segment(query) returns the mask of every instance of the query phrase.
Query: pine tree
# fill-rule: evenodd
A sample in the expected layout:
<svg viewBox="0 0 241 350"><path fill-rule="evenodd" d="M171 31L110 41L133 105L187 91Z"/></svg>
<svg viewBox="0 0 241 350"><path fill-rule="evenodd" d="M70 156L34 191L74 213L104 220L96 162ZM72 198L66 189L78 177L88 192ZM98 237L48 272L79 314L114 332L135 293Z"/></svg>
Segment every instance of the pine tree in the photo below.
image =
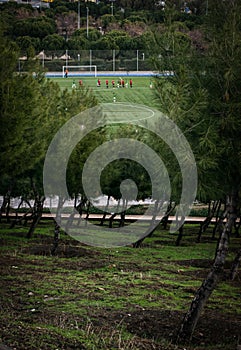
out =
<svg viewBox="0 0 241 350"><path fill-rule="evenodd" d="M179 333L178 341L189 340L192 336L201 313L214 289L222 276L225 261L228 251L228 242L232 229L237 217L237 212L240 200L241 168L240 136L241 118L241 66L240 62L241 46L240 15L241 5L239 0L232 0L228 5L226 1L211 0L209 4L209 11L203 32L205 37L205 50L201 51L186 40L177 43L179 25L175 23L173 13L169 12L165 22L166 30L161 46L162 52L159 58L159 70L163 67L173 72L173 77L156 79L156 88L157 96L160 102L160 109L168 115L179 126L189 142L195 157L198 170L198 198L202 200L225 200L225 212L222 217L228 220L222 225L222 229L213 266L209 274L197 291L189 309L184 318Z"/></svg>

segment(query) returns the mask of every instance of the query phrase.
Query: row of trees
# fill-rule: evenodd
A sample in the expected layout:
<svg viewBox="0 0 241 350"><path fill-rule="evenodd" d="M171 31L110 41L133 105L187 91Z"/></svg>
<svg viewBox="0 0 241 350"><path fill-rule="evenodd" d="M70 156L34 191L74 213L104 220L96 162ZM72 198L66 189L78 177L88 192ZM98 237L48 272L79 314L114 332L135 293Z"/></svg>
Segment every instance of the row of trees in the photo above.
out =
<svg viewBox="0 0 241 350"><path fill-rule="evenodd" d="M1 106L1 127L0 136L1 140L0 151L1 171L0 169L1 192L4 197L1 213L9 206L9 201L11 196L21 196L23 200L28 201L34 198L34 205L31 209L32 226L29 231L30 237L36 224L41 216L44 202L44 197L42 180L43 166L45 155L51 140L60 127L69 119L78 112L96 105L97 101L88 90L83 89L70 92L66 90L62 91L58 84L46 79L34 60L29 67L29 72L22 74L16 74L15 68L19 53L17 46L4 37L1 32L0 40L1 54L0 74L1 74L0 92ZM33 72L39 72L34 75Z"/></svg>
<svg viewBox="0 0 241 350"><path fill-rule="evenodd" d="M37 53L43 50L86 50L119 49L123 50L140 49L144 50L152 44L149 41L150 31L163 32L164 11L156 5L149 6L149 11L141 9L134 10L135 6L134 4L129 8L127 3L124 12L121 4L118 5L118 11L113 14L109 13L106 8L107 4L101 1L98 5L93 3L88 3L88 26L87 22L86 4L82 2L78 3L65 2L57 0L51 4L51 8L34 9L29 5L20 5L15 2L11 2L4 4L0 7L1 20L4 24L4 33L10 40L14 40L19 47L22 53L29 56L33 50ZM190 32L198 23L202 23L202 15L196 15L182 13L178 11L175 16L175 20L185 22ZM157 6L154 12L150 11L153 6Z"/></svg>

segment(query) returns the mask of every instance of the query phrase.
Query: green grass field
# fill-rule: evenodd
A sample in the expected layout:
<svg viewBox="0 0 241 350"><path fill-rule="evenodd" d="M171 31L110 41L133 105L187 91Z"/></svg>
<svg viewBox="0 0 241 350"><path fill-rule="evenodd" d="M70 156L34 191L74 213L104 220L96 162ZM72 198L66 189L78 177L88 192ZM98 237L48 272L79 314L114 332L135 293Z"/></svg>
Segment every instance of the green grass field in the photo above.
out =
<svg viewBox="0 0 241 350"><path fill-rule="evenodd" d="M128 82L128 87L112 88L111 82L114 80L116 86L119 79L119 77L110 76L106 77L103 76L99 78L101 81L101 86L97 88L97 82L98 78L93 77L69 78L50 78L60 84L61 88L66 88L71 90L73 81L75 82L77 88L79 88L79 80L81 79L83 83L83 86L89 87L93 92L99 101L103 103L112 103L115 96L116 102L127 102L149 106L154 107L154 108L158 106L158 102L155 95L154 89L150 88L151 77L123 77L125 83ZM133 86L131 89L129 83L131 78L133 82ZM109 87L108 89L105 84L107 78L109 82Z"/></svg>

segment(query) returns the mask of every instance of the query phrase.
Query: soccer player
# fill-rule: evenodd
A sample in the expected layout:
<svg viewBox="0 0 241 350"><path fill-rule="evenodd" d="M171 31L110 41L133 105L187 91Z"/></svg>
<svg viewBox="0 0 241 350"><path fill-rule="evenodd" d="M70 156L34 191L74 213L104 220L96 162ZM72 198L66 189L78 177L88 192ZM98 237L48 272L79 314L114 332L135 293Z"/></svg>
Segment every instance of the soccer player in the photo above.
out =
<svg viewBox="0 0 241 350"><path fill-rule="evenodd" d="M76 89L76 85L74 80L72 84L72 89Z"/></svg>

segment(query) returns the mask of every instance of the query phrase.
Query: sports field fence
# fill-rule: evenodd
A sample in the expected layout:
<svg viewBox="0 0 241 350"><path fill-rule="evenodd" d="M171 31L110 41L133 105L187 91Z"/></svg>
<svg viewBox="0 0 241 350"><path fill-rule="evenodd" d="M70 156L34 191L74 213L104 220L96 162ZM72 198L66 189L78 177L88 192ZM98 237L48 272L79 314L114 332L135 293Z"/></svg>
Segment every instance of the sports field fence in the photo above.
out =
<svg viewBox="0 0 241 350"><path fill-rule="evenodd" d="M96 66L98 71L150 71L154 70L152 56L150 52L139 50L73 50L53 51L45 50L38 53L33 59L37 59L44 70L48 72L63 72L63 66ZM17 70L20 72L28 70L29 66L33 62L27 57L26 53L22 52L19 58Z"/></svg>

